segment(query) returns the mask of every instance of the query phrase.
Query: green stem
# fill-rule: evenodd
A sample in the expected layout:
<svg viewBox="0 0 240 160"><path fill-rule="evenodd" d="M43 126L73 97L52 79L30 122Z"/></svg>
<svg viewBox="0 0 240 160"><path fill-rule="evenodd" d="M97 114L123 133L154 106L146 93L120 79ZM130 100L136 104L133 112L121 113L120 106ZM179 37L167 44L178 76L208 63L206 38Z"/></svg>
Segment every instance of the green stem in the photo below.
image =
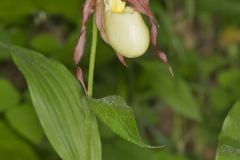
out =
<svg viewBox="0 0 240 160"><path fill-rule="evenodd" d="M92 35L92 43L90 57L89 68L88 83L88 93L87 93L89 97L92 97L93 91L93 83L94 75L95 59L96 54L97 40L97 29L96 25L95 18L93 18L93 22Z"/></svg>
<svg viewBox="0 0 240 160"><path fill-rule="evenodd" d="M90 56L89 68L88 81L88 90L87 95L90 97L92 97L93 91L93 82L94 76L95 58L96 54L97 40L97 29L95 19L93 16L93 20L92 37L91 51ZM87 133L87 138L86 155L86 160L90 160L92 159L91 150L91 143L92 139L91 135L93 135L93 127L92 129L93 123L96 123L95 118L95 117L91 111L89 109L89 113L87 115L86 119L86 123L87 129L86 127Z"/></svg>

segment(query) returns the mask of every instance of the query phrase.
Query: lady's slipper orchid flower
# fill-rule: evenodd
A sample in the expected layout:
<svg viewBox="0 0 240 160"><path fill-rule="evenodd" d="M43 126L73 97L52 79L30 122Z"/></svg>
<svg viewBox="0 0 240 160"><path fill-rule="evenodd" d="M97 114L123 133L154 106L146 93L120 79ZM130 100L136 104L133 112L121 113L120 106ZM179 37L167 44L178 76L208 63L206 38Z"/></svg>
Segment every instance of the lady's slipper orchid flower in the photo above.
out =
<svg viewBox="0 0 240 160"><path fill-rule="evenodd" d="M83 55L86 42L86 24L88 19L92 13L95 13L97 27L100 32L102 39L108 44L116 51L118 58L122 64L126 65L124 57L131 58L138 57L145 53L149 46L150 41L157 55L165 64L169 64L167 58L164 52L160 51L157 46L157 27L156 20L149 6L149 0L86 0L83 10L81 31L79 40L75 49L74 58L74 62L78 65ZM151 27L151 31L149 32L148 28L140 14L146 15L148 17ZM82 75L82 71L79 67L77 71L78 78L83 85ZM170 72L172 73L171 67L169 67Z"/></svg>

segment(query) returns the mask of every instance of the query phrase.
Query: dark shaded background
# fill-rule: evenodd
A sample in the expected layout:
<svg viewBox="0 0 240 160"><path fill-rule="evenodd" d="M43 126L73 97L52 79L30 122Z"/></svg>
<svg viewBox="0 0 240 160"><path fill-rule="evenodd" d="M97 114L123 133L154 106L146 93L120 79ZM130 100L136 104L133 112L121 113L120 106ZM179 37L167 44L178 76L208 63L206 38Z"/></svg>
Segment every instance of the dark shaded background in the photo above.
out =
<svg viewBox="0 0 240 160"><path fill-rule="evenodd" d="M100 123L100 127L103 143L103 160L191 160L214 160L217 144L218 136L221 130L222 123L230 108L240 98L240 71L239 66L240 23L239 19L240 13L240 0L150 0L151 5L159 24L158 46L166 52L175 74L175 79L171 78L166 66L154 57L151 49L143 56L139 58L126 60L130 67L126 68L119 63L113 50L99 38L97 52L94 92L94 97L98 98L113 94L117 94L123 96L133 108L142 134L146 141L154 145L165 145L164 149L154 150L142 149L122 140ZM73 73L75 68L72 58L74 47L79 36L79 31L83 1L79 0L43 0L39 1L31 0L0 0L0 41L17 45L36 50L51 58L63 62ZM55 160L59 159L49 144L39 124L32 106L25 80L13 63L8 54L0 50L0 160ZM87 74L91 36L91 19L88 25L88 38L87 49L81 63L87 76Z"/></svg>

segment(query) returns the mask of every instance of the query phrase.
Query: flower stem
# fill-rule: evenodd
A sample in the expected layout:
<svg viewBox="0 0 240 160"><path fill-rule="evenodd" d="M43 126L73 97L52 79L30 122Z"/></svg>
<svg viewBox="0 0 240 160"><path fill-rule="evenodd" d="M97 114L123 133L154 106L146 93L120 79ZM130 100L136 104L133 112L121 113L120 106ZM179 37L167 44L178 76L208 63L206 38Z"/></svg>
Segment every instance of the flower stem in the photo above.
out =
<svg viewBox="0 0 240 160"><path fill-rule="evenodd" d="M95 18L93 18L93 22L92 35L92 43L90 57L89 68L88 83L88 93L87 93L89 97L92 97L93 91L93 83L94 75L95 59L96 54L97 40L97 29L96 25Z"/></svg>
<svg viewBox="0 0 240 160"><path fill-rule="evenodd" d="M94 76L95 58L96 54L97 40L97 29L95 19L95 17L93 17L92 37L91 51L90 56L89 68L88 81L88 88L87 95L90 97L92 97L93 91L93 82ZM89 110L89 113L87 114L86 121L86 128L87 134L86 141L87 139L86 152L86 160L91 160L93 155L90 154L92 154L91 149L92 136L97 133L93 133L93 126L95 122L96 124L96 119L94 114Z"/></svg>

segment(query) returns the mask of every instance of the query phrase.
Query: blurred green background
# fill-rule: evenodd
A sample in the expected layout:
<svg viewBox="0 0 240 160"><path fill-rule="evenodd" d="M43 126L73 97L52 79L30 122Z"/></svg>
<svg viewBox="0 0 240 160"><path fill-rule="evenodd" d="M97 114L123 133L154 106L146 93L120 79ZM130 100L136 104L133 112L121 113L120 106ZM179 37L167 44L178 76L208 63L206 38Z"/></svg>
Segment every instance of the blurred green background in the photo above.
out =
<svg viewBox="0 0 240 160"><path fill-rule="evenodd" d="M154 57L151 49L142 57L135 59L127 59L128 69L118 62L114 51L99 38L97 52L94 92L94 97L98 98L113 94L117 94L123 96L134 110L141 133L146 141L154 145L160 145L164 144L165 148L152 150L143 149L121 139L110 131L107 127L100 123L100 128L103 144L103 160L214 160L219 135L223 121L232 105L240 98L240 1L236 0L149 0L159 25L158 46L167 53L176 77L172 78L168 72L167 67ZM73 50L79 36L81 19L82 0L43 0L39 1L33 0L0 0L0 41L26 47L40 52L53 59L60 61L74 73L75 67L73 63ZM59 158L50 145L43 132L31 103L25 80L12 61L8 53L0 49L0 160L58 160ZM87 74L91 36L91 19L87 28L88 39L87 48L81 64L86 75Z"/></svg>

